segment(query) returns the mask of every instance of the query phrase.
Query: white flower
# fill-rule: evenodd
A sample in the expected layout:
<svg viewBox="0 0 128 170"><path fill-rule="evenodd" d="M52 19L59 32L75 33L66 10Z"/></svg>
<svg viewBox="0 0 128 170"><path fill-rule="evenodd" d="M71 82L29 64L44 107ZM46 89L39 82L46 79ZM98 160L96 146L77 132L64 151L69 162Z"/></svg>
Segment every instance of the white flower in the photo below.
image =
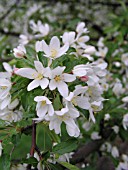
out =
<svg viewBox="0 0 128 170"><path fill-rule="evenodd" d="M11 82L9 80L2 78L0 78L0 100L1 100L8 96L9 92L11 88Z"/></svg>
<svg viewBox="0 0 128 170"><path fill-rule="evenodd" d="M75 41L75 32L71 31L73 32L65 32L62 37L62 40L64 44L69 43L69 45L72 45Z"/></svg>
<svg viewBox="0 0 128 170"><path fill-rule="evenodd" d="M55 90L57 88L59 92L63 97L67 97L68 95L68 85L64 82L71 82L75 80L76 78L75 76L70 74L64 73L63 72L66 67L65 66L61 67L59 66L57 67L51 71L51 73L50 80L51 78L49 85L50 90Z"/></svg>
<svg viewBox="0 0 128 170"><path fill-rule="evenodd" d="M69 96L64 99L66 100L72 104L73 106L77 106L83 109L84 109L88 110L90 108L90 104L87 97L79 94L86 93L87 89L87 87L86 87L81 86L77 88L73 91L75 92L70 92Z"/></svg>
<svg viewBox="0 0 128 170"><path fill-rule="evenodd" d="M42 89L48 88L47 87L49 83L49 82L48 78L45 77L49 77L50 72L50 68L49 67L45 68L43 66L41 62L39 61L34 61L35 67L37 69L27 68L23 68L19 69L15 72L16 74L29 79L35 79L28 85L27 89L28 91L33 90L33 89L39 87L37 86L41 86Z"/></svg>
<svg viewBox="0 0 128 170"><path fill-rule="evenodd" d="M26 54L26 50L24 46L25 45L20 44L18 47L13 49L14 53L14 56L17 58L24 58Z"/></svg>
<svg viewBox="0 0 128 170"><path fill-rule="evenodd" d="M42 41L37 41L35 45L36 52L43 51L43 45Z"/></svg>
<svg viewBox="0 0 128 170"><path fill-rule="evenodd" d="M122 97L122 101L127 103L128 101L128 96L127 96L123 98Z"/></svg>
<svg viewBox="0 0 128 170"><path fill-rule="evenodd" d="M120 80L118 79L116 79L116 84L115 82L114 86L112 90L117 97L118 97L122 94L124 93L124 89L122 84Z"/></svg>
<svg viewBox="0 0 128 170"><path fill-rule="evenodd" d="M119 131L119 127L116 125L112 127L112 128L117 135Z"/></svg>
<svg viewBox="0 0 128 170"><path fill-rule="evenodd" d="M61 129L60 127L63 121L66 125L66 129L70 137L71 136L78 137L80 133L80 131L78 127L75 123L74 119L78 117L79 117L79 113L76 109L70 108L65 107L67 108L62 108L61 111L55 111L55 114L52 116L48 116L44 118L48 121L50 121L49 125L49 129L52 130L54 129L56 134L60 134L59 133L61 134Z"/></svg>
<svg viewBox="0 0 128 170"><path fill-rule="evenodd" d="M60 47L60 39L59 41L58 37L54 36L54 38L53 36L50 42L49 47L44 40L42 41L43 45L43 50L45 54L46 57L53 59L55 59L62 56L62 55L66 53L66 52L69 48L69 44L67 42L64 46Z"/></svg>
<svg viewBox="0 0 128 170"><path fill-rule="evenodd" d="M2 141L0 141L0 156L1 158L3 148L2 145Z"/></svg>
<svg viewBox="0 0 128 170"><path fill-rule="evenodd" d="M88 33L87 27L86 29L85 27L85 23L84 22L80 22L80 24L79 22L76 28L76 32L79 34L86 33Z"/></svg>
<svg viewBox="0 0 128 170"><path fill-rule="evenodd" d="M28 44L29 40L27 36L22 34L18 37L20 37L19 42L19 43L24 45Z"/></svg>
<svg viewBox="0 0 128 170"><path fill-rule="evenodd" d="M108 51L108 48L106 47L101 47L103 48L99 47L98 49L99 50L95 52L95 55L100 57L105 58L106 55Z"/></svg>
<svg viewBox="0 0 128 170"><path fill-rule="evenodd" d="M5 98L1 100L0 98L0 109L3 110L4 109L10 104L11 100L11 95L9 93Z"/></svg>
<svg viewBox="0 0 128 170"><path fill-rule="evenodd" d="M93 140L97 140L101 139L101 137L98 132L93 132L91 135L91 139Z"/></svg>
<svg viewBox="0 0 128 170"><path fill-rule="evenodd" d="M108 114L105 114L104 119L106 121L107 121L111 118L110 114L106 113Z"/></svg>
<svg viewBox="0 0 128 170"><path fill-rule="evenodd" d="M36 96L34 99L34 101L38 102L37 103L36 107L37 115L39 118L35 118L34 120L43 120L43 119L47 112L49 116L53 116L54 112L54 107L53 109L52 103L47 97L43 96Z"/></svg>
<svg viewBox="0 0 128 170"><path fill-rule="evenodd" d="M119 157L119 152L116 146L113 146L111 152L112 156L115 158Z"/></svg>
<svg viewBox="0 0 128 170"><path fill-rule="evenodd" d="M30 22L30 26L33 31L35 32L39 32L41 34L35 36L38 37L43 37L48 35L49 33L49 31L50 29L48 24L41 24L43 23L39 20L37 23L37 25L32 19Z"/></svg>
<svg viewBox="0 0 128 170"><path fill-rule="evenodd" d="M122 53L121 59L123 63L127 66L128 66L128 53L124 53L123 55Z"/></svg>
<svg viewBox="0 0 128 170"><path fill-rule="evenodd" d="M14 110L16 111L10 110L7 108L5 108L5 109L1 111L0 109L0 119L5 120L7 124L10 124L10 122L16 122L22 119L22 112L19 110Z"/></svg>
<svg viewBox="0 0 128 170"><path fill-rule="evenodd" d="M125 130L127 130L128 124L128 113L124 115L123 118L122 123Z"/></svg>

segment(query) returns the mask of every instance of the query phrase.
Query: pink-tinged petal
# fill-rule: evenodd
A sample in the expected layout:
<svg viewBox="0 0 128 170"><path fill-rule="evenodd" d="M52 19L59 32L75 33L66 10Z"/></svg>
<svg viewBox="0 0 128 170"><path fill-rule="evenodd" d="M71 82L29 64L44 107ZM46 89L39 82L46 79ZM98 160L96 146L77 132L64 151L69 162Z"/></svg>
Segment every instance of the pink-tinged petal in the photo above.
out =
<svg viewBox="0 0 128 170"><path fill-rule="evenodd" d="M49 83L49 80L47 78L43 78L42 81L41 79L39 83L42 89L48 88L47 87Z"/></svg>
<svg viewBox="0 0 128 170"><path fill-rule="evenodd" d="M56 89L57 85L56 81L54 79L50 81L49 86L50 90L52 90Z"/></svg>
<svg viewBox="0 0 128 170"><path fill-rule="evenodd" d="M66 83L65 82L62 82L58 83L57 87L59 92L63 97L67 97L68 95L68 87Z"/></svg>
<svg viewBox="0 0 128 170"><path fill-rule="evenodd" d="M57 51L60 49L60 41L57 36L56 36L52 37L52 38L50 42L50 45L49 46L51 51L53 49Z"/></svg>
<svg viewBox="0 0 128 170"><path fill-rule="evenodd" d="M44 70L44 68L41 62L39 61L34 61L34 64L36 69L39 73L43 74Z"/></svg>
<svg viewBox="0 0 128 170"><path fill-rule="evenodd" d="M25 77L29 79L35 79L33 78L37 77L37 73L35 69L29 68L20 68L22 69L17 69L19 70L15 71L15 74L19 75L23 77Z"/></svg>
<svg viewBox="0 0 128 170"><path fill-rule="evenodd" d="M51 103L48 107L48 112L49 116L53 116L54 114L54 109Z"/></svg>
<svg viewBox="0 0 128 170"><path fill-rule="evenodd" d="M27 90L29 91L33 90L33 89L38 87L40 84L40 80L34 80L28 85Z"/></svg>
<svg viewBox="0 0 128 170"><path fill-rule="evenodd" d="M76 76L74 75L69 74L65 73L63 75L65 83L66 82L71 82L75 80L76 78Z"/></svg>
<svg viewBox="0 0 128 170"><path fill-rule="evenodd" d="M80 108L88 110L90 107L90 103L89 103L87 98L86 97L82 97L78 96L76 99L77 104Z"/></svg>
<svg viewBox="0 0 128 170"><path fill-rule="evenodd" d="M47 57L48 56L49 58L51 51L50 53L50 48L49 47L44 40L42 41L43 45L43 50Z"/></svg>
<svg viewBox="0 0 128 170"><path fill-rule="evenodd" d="M69 48L69 43L67 43L62 47L60 48L58 52L57 57L61 57L60 56L64 55Z"/></svg>

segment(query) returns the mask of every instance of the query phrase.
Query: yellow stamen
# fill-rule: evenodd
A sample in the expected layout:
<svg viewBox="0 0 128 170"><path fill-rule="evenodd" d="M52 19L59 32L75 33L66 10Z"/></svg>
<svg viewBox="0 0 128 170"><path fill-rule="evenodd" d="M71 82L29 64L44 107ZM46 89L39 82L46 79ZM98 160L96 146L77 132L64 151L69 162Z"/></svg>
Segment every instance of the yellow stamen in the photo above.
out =
<svg viewBox="0 0 128 170"><path fill-rule="evenodd" d="M61 79L60 75L56 75L58 76L54 76L56 77L54 78L56 82L62 81L61 80Z"/></svg>
<svg viewBox="0 0 128 170"><path fill-rule="evenodd" d="M1 86L1 90L3 90L7 89L7 86Z"/></svg>
<svg viewBox="0 0 128 170"><path fill-rule="evenodd" d="M54 58L55 58L55 57L57 54L57 50L53 49L51 51L51 57Z"/></svg>
<svg viewBox="0 0 128 170"><path fill-rule="evenodd" d="M46 101L44 99L41 104L43 106L47 105L46 104Z"/></svg>

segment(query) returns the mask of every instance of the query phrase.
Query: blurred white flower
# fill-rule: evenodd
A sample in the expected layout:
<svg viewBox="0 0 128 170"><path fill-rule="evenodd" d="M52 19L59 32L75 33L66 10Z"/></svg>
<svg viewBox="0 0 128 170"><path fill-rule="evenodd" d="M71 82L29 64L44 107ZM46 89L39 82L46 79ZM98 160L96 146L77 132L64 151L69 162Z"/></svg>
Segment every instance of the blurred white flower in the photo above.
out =
<svg viewBox="0 0 128 170"><path fill-rule="evenodd" d="M112 156L115 158L119 157L119 152L116 146L113 146L111 152Z"/></svg>
<svg viewBox="0 0 128 170"><path fill-rule="evenodd" d="M101 139L101 135L100 137L99 132L93 132L91 135L91 139L93 140L97 140Z"/></svg>
<svg viewBox="0 0 128 170"><path fill-rule="evenodd" d="M14 53L14 56L17 58L24 58L26 54L26 50L24 46L25 45L20 44L18 47L13 49Z"/></svg>
<svg viewBox="0 0 128 170"><path fill-rule="evenodd" d="M1 158L3 148L2 145L2 141L0 141L0 156Z"/></svg>
<svg viewBox="0 0 128 170"><path fill-rule="evenodd" d="M124 115L123 118L122 123L125 130L127 130L128 124L128 113Z"/></svg>

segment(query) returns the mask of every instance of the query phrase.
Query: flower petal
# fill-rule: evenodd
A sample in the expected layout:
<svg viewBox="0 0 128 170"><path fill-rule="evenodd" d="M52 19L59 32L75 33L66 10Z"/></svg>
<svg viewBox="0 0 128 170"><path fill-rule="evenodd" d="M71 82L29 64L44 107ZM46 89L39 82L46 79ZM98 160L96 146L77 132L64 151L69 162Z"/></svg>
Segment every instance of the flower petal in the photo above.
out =
<svg viewBox="0 0 128 170"><path fill-rule="evenodd" d="M39 73L43 74L44 70L44 68L41 62L39 61L34 61L34 64L36 69Z"/></svg>
<svg viewBox="0 0 128 170"><path fill-rule="evenodd" d="M49 47L44 40L42 41L43 45L43 50L47 57L51 56L50 55L50 48Z"/></svg>
<svg viewBox="0 0 128 170"><path fill-rule="evenodd" d="M60 48L58 52L57 57L59 57L66 53L66 52L69 48L69 43L67 43L62 47Z"/></svg>
<svg viewBox="0 0 128 170"><path fill-rule="evenodd" d="M76 76L74 75L69 74L65 73L63 75L65 83L66 82L71 82L75 80L76 78Z"/></svg>
<svg viewBox="0 0 128 170"><path fill-rule="evenodd" d="M52 38L50 42L50 46L49 44L50 47L50 50L54 49L58 51L60 48L60 41L57 36L56 36L52 37Z"/></svg>
<svg viewBox="0 0 128 170"><path fill-rule="evenodd" d="M34 79L34 77L37 77L37 73L35 69L29 68L20 68L22 69L17 69L19 70L15 71L16 74L21 76L24 77L28 78L29 79Z"/></svg>
<svg viewBox="0 0 128 170"><path fill-rule="evenodd" d="M41 79L39 83L42 89L48 88L47 87L49 83L49 80L47 78L43 78L42 81Z"/></svg>
<svg viewBox="0 0 128 170"><path fill-rule="evenodd" d="M38 87L40 84L40 80L34 80L28 85L27 90L29 91L33 90L33 89Z"/></svg>
<svg viewBox="0 0 128 170"><path fill-rule="evenodd" d="M49 116L53 116L54 114L54 109L51 103L48 107L48 112Z"/></svg>
<svg viewBox="0 0 128 170"><path fill-rule="evenodd" d="M57 86L58 90L63 97L67 97L68 95L68 87L66 83L64 82L60 82L60 84L59 82Z"/></svg>
<svg viewBox="0 0 128 170"><path fill-rule="evenodd" d="M57 85L56 81L54 79L50 81L49 86L50 90L52 90L56 89Z"/></svg>

